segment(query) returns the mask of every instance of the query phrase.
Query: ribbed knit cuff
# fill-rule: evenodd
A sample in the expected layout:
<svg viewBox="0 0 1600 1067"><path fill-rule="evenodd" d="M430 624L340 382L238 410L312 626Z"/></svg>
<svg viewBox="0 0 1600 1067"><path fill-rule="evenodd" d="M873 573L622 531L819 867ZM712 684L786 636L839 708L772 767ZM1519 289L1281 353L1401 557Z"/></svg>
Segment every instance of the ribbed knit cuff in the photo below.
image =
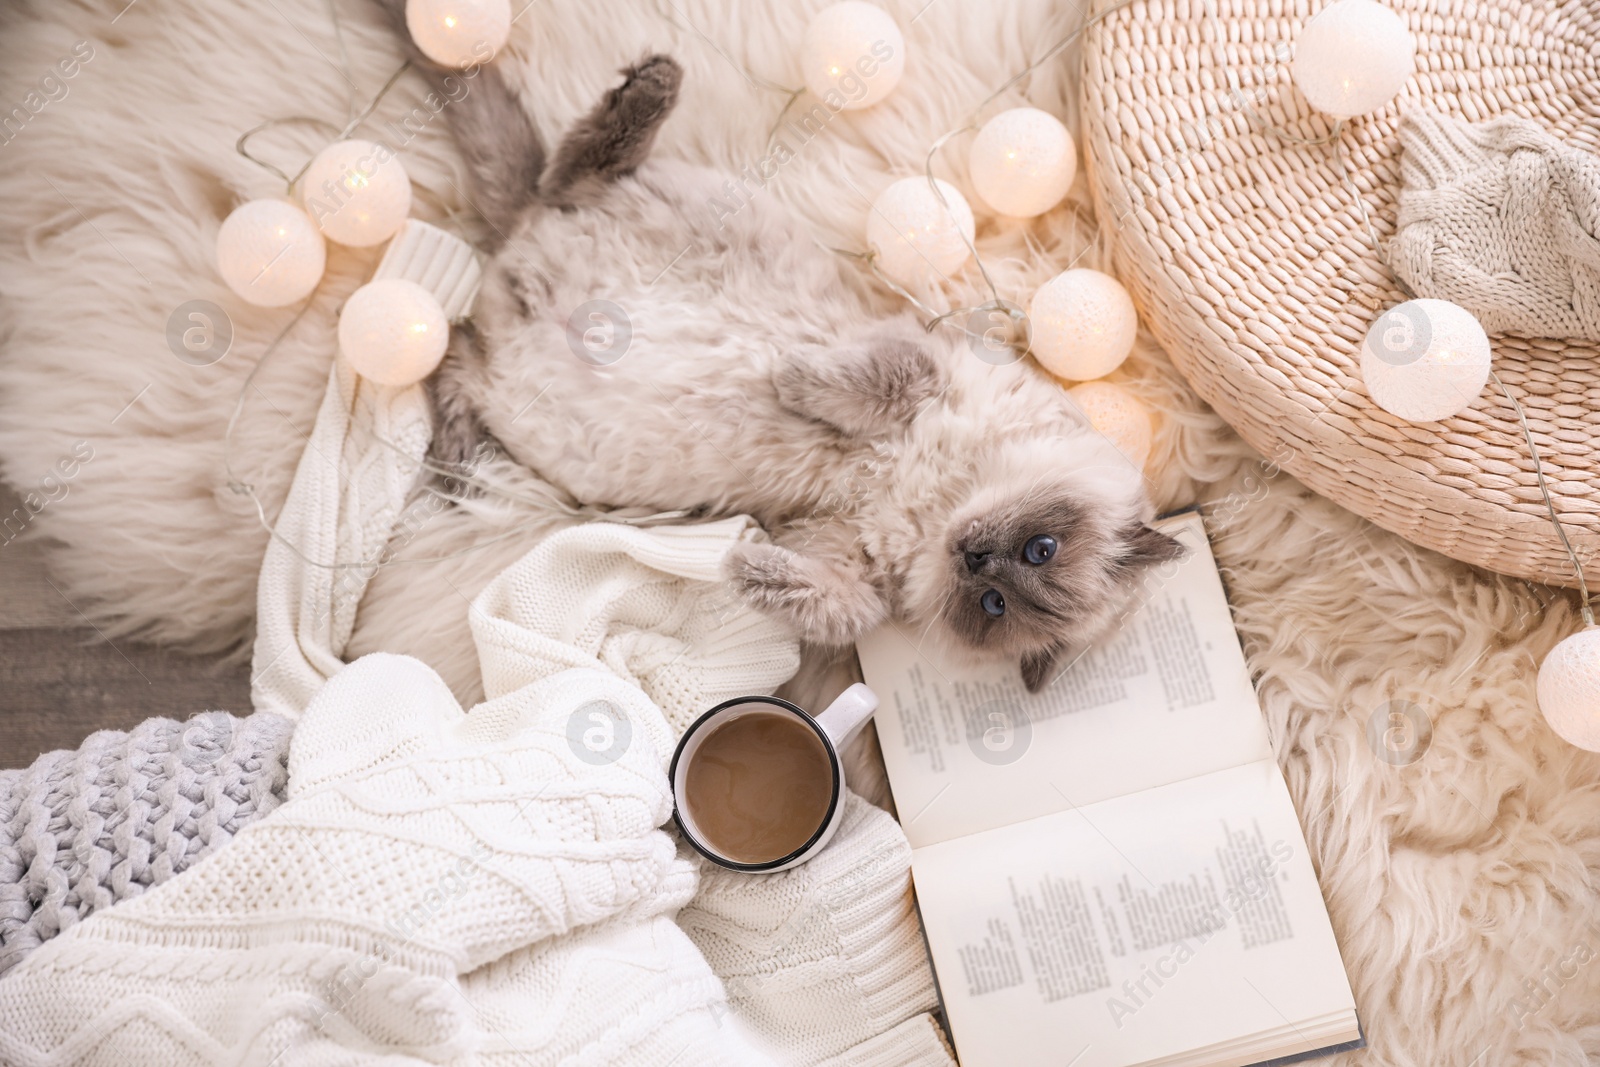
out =
<svg viewBox="0 0 1600 1067"><path fill-rule="evenodd" d="M1499 165L1504 154L1527 148L1548 151L1558 143L1537 125L1514 115L1504 115L1485 123L1473 124L1449 115L1413 109L1403 116L1398 133L1402 148L1401 171L1402 185L1406 190L1435 189L1448 185L1485 166Z"/></svg>
<svg viewBox="0 0 1600 1067"><path fill-rule="evenodd" d="M845 818L837 835L848 843L848 847L826 848L811 862L819 888L818 899L827 910L858 987L874 1017L887 1023L896 1023L936 1005L931 968L919 919L914 906L910 879L910 847L899 824L891 816L853 794L848 795Z"/></svg>
<svg viewBox="0 0 1600 1067"><path fill-rule="evenodd" d="M778 874L753 877L702 864L701 891L677 919L727 985L732 1012L762 1038L786 1064L854 1063L852 1049L876 1050L866 1063L898 1065L945 1062L926 1058L927 1038L915 1029L900 1030L907 1021L924 1015L936 1005L930 966L911 896L909 844L893 818L853 794L846 794L844 818L833 840L811 862Z"/></svg>
<svg viewBox="0 0 1600 1067"><path fill-rule="evenodd" d="M816 1067L956 1067L956 1061L942 1029L931 1014L923 1014L908 1019L891 1030L861 1043L839 1056Z"/></svg>
<svg viewBox="0 0 1600 1067"><path fill-rule="evenodd" d="M799 642L785 624L760 614L743 602L723 574L723 560L737 542L766 538L765 533L748 517L712 523L651 528L656 540L654 566L698 581L686 587L671 618L665 620L658 635L644 636L629 649L628 670L657 704L675 734L680 734L707 709L733 697L771 693L799 669Z"/></svg>
<svg viewBox="0 0 1600 1067"><path fill-rule="evenodd" d="M1403 116L1398 132L1402 153L1401 165L1403 186L1408 189L1435 188L1453 182L1487 160L1487 153L1474 140L1465 126L1445 115L1412 109Z"/></svg>

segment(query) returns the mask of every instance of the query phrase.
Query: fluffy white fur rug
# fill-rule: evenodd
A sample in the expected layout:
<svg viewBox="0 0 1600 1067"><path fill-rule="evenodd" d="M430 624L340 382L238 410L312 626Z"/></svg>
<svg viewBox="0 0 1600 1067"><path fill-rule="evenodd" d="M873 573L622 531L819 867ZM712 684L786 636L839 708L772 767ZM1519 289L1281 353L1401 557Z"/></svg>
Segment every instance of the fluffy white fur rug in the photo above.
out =
<svg viewBox="0 0 1600 1067"><path fill-rule="evenodd" d="M1305 821L1372 1046L1338 1063L1475 1067L1600 1063L1600 759L1568 748L1543 725L1532 697L1536 663L1575 623L1571 600L1419 551L1312 496L1251 453L1191 396L1156 347L1144 342L1123 377L1162 412L1152 489L1162 507L1209 500L1212 525L1273 734ZM56 580L104 628L214 651L246 647L264 535L247 501L228 490L222 462L222 429L253 361L292 314L244 306L221 285L211 259L218 224L239 199L281 192L281 183L233 152L238 134L264 119L300 113L342 124L349 92L362 103L397 66L397 50L364 0L339 0L355 88L346 85L324 0L202 5L198 0L31 0L0 10L0 106L31 109L0 146L0 269L5 297L0 375L0 469L40 510L10 524L53 539ZM794 51L809 12L825 1L539 0L518 19L509 56L546 132L562 129L612 82L616 68L650 48L671 51L688 69L683 99L656 150L736 171L759 160L782 97L749 85L733 63L785 85L799 82ZM928 145L985 95L1071 29L1077 13L1054 0L883 0L906 30L909 62L901 87L881 106L837 119L764 191L797 209L829 244L859 247L867 200L892 179L916 172ZM468 600L553 520L489 496L467 508L432 512L401 542L364 602L353 651L408 651L437 666L465 701L479 693L464 621ZM338 305L372 268L377 253L330 248L329 275L312 306L250 388L234 465L275 510L323 390ZM1014 300L1076 257L1099 262L1093 216L1079 180L1074 206L1033 224L980 222L980 246L1003 293ZM475 235L444 110L402 148L420 216ZM212 366L179 361L164 340L169 313L189 299L214 300L232 317L233 350ZM1431 747L1409 765L1379 758L1368 728L1393 700L1410 702L1432 723ZM1077 124L1072 54L1032 77L1024 98ZM261 136L257 151L294 171L323 138L307 127ZM419 106L422 83L408 75L373 119L377 131ZM94 50L69 79L52 72L81 40ZM800 691L837 686L843 669L816 665ZM82 440L94 453L66 479L53 470ZM958 141L941 173L969 192ZM514 486L518 472L498 468L490 475Z"/></svg>

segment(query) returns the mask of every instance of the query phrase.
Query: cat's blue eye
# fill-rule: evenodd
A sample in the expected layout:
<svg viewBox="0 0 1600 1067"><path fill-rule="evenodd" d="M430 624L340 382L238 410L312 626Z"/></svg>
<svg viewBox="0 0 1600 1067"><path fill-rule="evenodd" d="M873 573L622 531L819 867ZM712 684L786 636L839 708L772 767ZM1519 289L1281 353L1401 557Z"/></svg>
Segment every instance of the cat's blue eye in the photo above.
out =
<svg viewBox="0 0 1600 1067"><path fill-rule="evenodd" d="M1002 616L1005 611L1005 601L1001 593L995 589L990 589L983 593L980 599L980 603L984 611L991 616L996 617Z"/></svg>
<svg viewBox="0 0 1600 1067"><path fill-rule="evenodd" d="M1029 539L1025 544L1022 555L1027 562L1034 565L1040 565L1053 558L1057 550L1057 544L1056 539L1048 535L1038 535Z"/></svg>

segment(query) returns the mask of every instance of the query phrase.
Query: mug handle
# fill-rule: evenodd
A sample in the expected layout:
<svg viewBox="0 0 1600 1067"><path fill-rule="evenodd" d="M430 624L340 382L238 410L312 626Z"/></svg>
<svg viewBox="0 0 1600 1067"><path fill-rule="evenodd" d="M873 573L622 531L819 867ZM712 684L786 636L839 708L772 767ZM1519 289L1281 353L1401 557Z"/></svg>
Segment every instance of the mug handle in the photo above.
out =
<svg viewBox="0 0 1600 1067"><path fill-rule="evenodd" d="M875 692L864 683L855 683L844 690L815 720L819 724L837 749L842 749L849 739L872 715L879 705L879 699Z"/></svg>

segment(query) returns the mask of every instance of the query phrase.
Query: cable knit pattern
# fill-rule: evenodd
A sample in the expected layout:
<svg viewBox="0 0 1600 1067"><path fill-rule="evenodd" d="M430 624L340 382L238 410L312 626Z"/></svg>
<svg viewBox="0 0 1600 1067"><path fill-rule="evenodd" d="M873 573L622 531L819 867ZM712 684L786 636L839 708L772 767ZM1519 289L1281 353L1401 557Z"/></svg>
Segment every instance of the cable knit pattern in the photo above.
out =
<svg viewBox="0 0 1600 1067"><path fill-rule="evenodd" d="M733 542L761 534L745 519L704 525L650 530L600 524L563 531L544 541L479 595L471 612L490 699L464 712L432 669L409 657L374 654L338 670L304 710L290 746L288 800L202 864L75 926L37 948L0 981L0 1063L28 1067L70 1063L140 1065L240 1063L635 1065L951 1065L929 1013L935 998L909 898L908 847L893 820L854 797L835 841L812 863L770 878L706 870L664 830L672 804L664 768L687 712L736 692L769 690L796 668L797 644L779 625L727 601L716 569ZM598 703L610 706L628 723L627 741L601 759L573 730Z"/></svg>
<svg viewBox="0 0 1600 1067"><path fill-rule="evenodd" d="M735 542L765 536L747 519L648 529L600 523L563 530L540 543L478 595L470 614L488 699L465 712L434 671L412 657L378 654L342 662L360 592L410 490L429 432L420 389L373 389L338 361L261 570L253 692L258 710L298 719L288 757L288 800L197 866L63 931L0 977L0 1062L7 1066L229 1064L670 1066L949 1067L954 1063L930 1014L936 998L910 896L909 847L894 820L851 795L831 845L807 866L765 878L707 870L664 829L673 805L665 771L677 737L697 713L733 695L770 692L799 667L794 635L731 597L720 564ZM434 261L469 258L458 241L440 233L427 254L392 264L397 274L429 285ZM611 744L589 746L596 719L613 729Z"/></svg>
<svg viewBox="0 0 1600 1067"><path fill-rule="evenodd" d="M104 731L90 735L77 750L46 753L25 769L0 772L0 976L46 940L95 912L168 880L227 843L246 824L276 808L284 798L291 721L267 712L242 719L212 711L185 722L164 718L151 718L128 732Z"/></svg>
<svg viewBox="0 0 1600 1067"><path fill-rule="evenodd" d="M327 677L337 672L354 626L358 605L390 539L400 512L419 479L431 437L429 406L422 385L388 387L359 376L343 357L334 358L324 398L264 556L257 593L256 636L252 668L252 702L257 711L269 710L297 718ZM373 278L409 280L431 291L452 320L470 308L479 272L475 251L459 238L420 220L408 219L388 245Z"/></svg>
<svg viewBox="0 0 1600 1067"><path fill-rule="evenodd" d="M904 1045L894 1051L899 1058L879 1060L861 1054L885 1028L921 1011L928 994L929 965L909 889L910 847L898 824L884 812L851 793L839 832L848 844L830 846L805 865L757 879L700 860L701 890L677 920L727 985L730 1009L783 1049L791 1062L906 1063ZM917 1062L943 1062L942 1035L931 1024L901 1034L924 1044Z"/></svg>
<svg viewBox="0 0 1600 1067"><path fill-rule="evenodd" d="M1600 158L1568 146L1526 119L1508 115L1474 125L1450 116L1417 110L1406 114L1399 131L1403 151L1397 232L1389 247L1393 268L1419 296L1449 300L1472 311L1490 333L1515 333L1527 336L1600 340Z"/></svg>

